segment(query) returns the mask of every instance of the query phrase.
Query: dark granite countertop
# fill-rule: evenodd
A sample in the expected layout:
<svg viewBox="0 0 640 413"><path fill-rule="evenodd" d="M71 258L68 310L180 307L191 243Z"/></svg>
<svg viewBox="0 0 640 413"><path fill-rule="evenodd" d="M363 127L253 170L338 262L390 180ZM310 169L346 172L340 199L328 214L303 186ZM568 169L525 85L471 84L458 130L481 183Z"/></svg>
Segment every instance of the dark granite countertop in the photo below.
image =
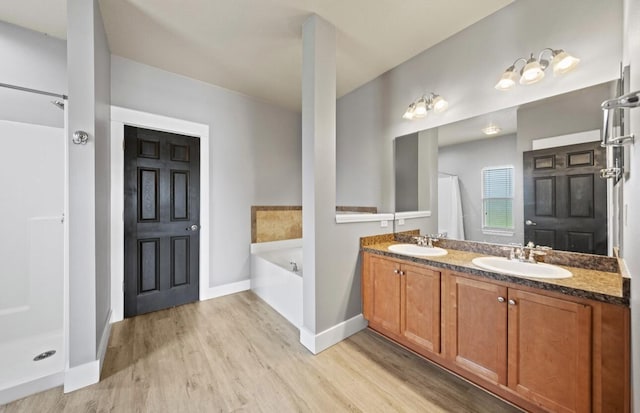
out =
<svg viewBox="0 0 640 413"><path fill-rule="evenodd" d="M448 253L446 256L422 258L393 253L387 249L391 245L401 243L390 239L386 237L371 237L361 242L361 249L364 251L393 258L444 269L462 272L498 281L535 288L578 297L619 305L629 306L629 282L618 272L603 271L591 268L580 268L572 266L558 265L568 270L574 275L570 278L562 279L544 279L526 278L498 273L481 269L470 262L477 257L486 256L491 254L451 249L447 249Z"/></svg>

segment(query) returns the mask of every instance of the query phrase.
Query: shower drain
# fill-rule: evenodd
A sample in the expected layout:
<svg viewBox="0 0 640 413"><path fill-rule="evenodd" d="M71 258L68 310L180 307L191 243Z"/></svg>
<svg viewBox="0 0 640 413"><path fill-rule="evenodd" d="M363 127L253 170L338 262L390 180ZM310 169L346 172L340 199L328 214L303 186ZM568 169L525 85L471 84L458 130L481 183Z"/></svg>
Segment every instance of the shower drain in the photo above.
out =
<svg viewBox="0 0 640 413"><path fill-rule="evenodd" d="M49 350L37 355L33 359L33 361L38 361L43 360L52 356L57 352L54 350Z"/></svg>

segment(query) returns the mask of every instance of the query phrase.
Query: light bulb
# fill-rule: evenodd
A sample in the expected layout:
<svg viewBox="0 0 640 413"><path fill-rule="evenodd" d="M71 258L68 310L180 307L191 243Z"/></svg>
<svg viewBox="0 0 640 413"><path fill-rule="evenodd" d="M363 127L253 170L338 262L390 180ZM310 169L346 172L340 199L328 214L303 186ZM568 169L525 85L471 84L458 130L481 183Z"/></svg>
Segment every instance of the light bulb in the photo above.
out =
<svg viewBox="0 0 640 413"><path fill-rule="evenodd" d="M513 66L509 67L502 75L498 82L495 86L495 89L504 91L512 89L515 85L518 79L518 75L514 70Z"/></svg>
<svg viewBox="0 0 640 413"><path fill-rule="evenodd" d="M405 112L402 117L404 119L411 120L414 118L415 114L415 107L416 107L415 103L411 103Z"/></svg>
<svg viewBox="0 0 640 413"><path fill-rule="evenodd" d="M424 96L417 101L414 112L414 117L417 118L422 118L426 117L427 113L427 105Z"/></svg>
<svg viewBox="0 0 640 413"><path fill-rule="evenodd" d="M434 112L439 113L443 112L444 111L448 108L448 102L443 98L439 95L434 95L434 96L431 102L431 106L433 107Z"/></svg>
<svg viewBox="0 0 640 413"><path fill-rule="evenodd" d="M554 75L563 74L573 70L577 66L580 61L580 59L574 57L562 50L554 51L553 56L552 62L553 70Z"/></svg>
<svg viewBox="0 0 640 413"><path fill-rule="evenodd" d="M527 85L535 83L543 79L544 77L544 72L541 67L540 63L532 56L527 62L522 71L522 74L520 80L520 84Z"/></svg>

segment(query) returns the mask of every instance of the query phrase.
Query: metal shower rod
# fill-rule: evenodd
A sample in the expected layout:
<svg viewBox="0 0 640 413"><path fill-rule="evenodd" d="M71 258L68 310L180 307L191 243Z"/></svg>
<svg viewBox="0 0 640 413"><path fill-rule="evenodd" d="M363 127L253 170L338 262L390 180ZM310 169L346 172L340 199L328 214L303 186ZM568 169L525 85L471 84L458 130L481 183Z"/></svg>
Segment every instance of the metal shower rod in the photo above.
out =
<svg viewBox="0 0 640 413"><path fill-rule="evenodd" d="M64 99L68 99L68 96L63 94L58 94L50 92L34 89L18 86L9 84L1 83L0 82L0 87L22 91L48 96Z"/></svg>

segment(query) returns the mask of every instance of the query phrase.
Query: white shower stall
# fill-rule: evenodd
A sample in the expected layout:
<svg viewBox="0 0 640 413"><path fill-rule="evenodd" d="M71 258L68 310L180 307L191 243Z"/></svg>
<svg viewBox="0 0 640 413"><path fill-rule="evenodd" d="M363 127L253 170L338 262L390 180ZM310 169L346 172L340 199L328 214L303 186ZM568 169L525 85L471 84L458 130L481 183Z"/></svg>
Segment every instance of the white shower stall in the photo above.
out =
<svg viewBox="0 0 640 413"><path fill-rule="evenodd" d="M448 238L465 240L463 217L462 199L460 193L460 186L458 176L445 173L439 172L438 179L438 233L446 233Z"/></svg>
<svg viewBox="0 0 640 413"><path fill-rule="evenodd" d="M66 225L65 221L66 197L66 156L63 99L53 106L49 96L25 96L25 91L3 91L2 96L16 97L10 104L23 106L20 119L13 116L10 110L3 110L7 100L0 107L0 237L0 404L32 393L62 383L66 363L65 336Z"/></svg>

